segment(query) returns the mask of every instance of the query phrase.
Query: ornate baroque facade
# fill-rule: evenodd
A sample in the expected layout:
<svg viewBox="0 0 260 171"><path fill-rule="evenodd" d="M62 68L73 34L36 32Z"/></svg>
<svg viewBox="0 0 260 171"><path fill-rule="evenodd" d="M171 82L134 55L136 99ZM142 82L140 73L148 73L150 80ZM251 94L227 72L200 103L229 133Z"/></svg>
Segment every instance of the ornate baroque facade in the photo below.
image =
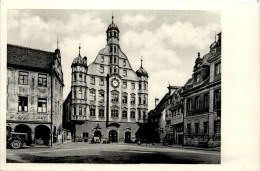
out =
<svg viewBox="0 0 260 171"><path fill-rule="evenodd" d="M124 142L134 141L136 137L136 133L140 125L146 121L148 109L148 75L141 63L141 67L135 72L132 68L128 59L121 49L119 42L119 38L120 32L118 28L114 23L112 18L112 22L108 27L106 32L107 36L107 44L105 48L100 50L95 60L89 65L87 65L87 57L81 57L79 46L79 55L73 61L71 66L72 70L71 81L71 91L64 103L64 126L71 130L75 141L91 140L95 137L101 140L110 140L111 142L126 141Z"/></svg>

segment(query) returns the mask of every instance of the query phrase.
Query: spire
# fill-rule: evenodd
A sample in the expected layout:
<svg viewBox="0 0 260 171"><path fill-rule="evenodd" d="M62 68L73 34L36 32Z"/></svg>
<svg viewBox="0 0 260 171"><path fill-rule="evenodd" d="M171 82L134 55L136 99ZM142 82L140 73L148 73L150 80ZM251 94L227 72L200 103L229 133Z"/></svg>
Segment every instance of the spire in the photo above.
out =
<svg viewBox="0 0 260 171"><path fill-rule="evenodd" d="M142 67L142 63L143 59L142 61L142 55L141 58L141 69Z"/></svg>
<svg viewBox="0 0 260 171"><path fill-rule="evenodd" d="M59 44L58 40L58 36L57 39L57 49L59 49L58 44Z"/></svg>
<svg viewBox="0 0 260 171"><path fill-rule="evenodd" d="M215 32L215 43L216 41L216 30Z"/></svg>
<svg viewBox="0 0 260 171"><path fill-rule="evenodd" d="M112 13L112 24L113 22L114 16L113 15L113 11Z"/></svg>
<svg viewBox="0 0 260 171"><path fill-rule="evenodd" d="M82 56L80 55L80 51L81 47L79 42L79 56Z"/></svg>

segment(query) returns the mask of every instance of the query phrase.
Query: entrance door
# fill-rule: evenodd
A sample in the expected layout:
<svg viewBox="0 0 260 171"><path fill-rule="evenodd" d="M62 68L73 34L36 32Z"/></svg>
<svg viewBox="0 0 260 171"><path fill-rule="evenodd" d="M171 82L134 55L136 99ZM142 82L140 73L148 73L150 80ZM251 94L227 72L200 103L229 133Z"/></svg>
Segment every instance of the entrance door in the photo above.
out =
<svg viewBox="0 0 260 171"><path fill-rule="evenodd" d="M129 132L125 132L125 143L127 143L131 142L131 133Z"/></svg>
<svg viewBox="0 0 260 171"><path fill-rule="evenodd" d="M109 132L109 140L112 142L117 142L117 135L118 137L117 132L118 131L112 130L110 131Z"/></svg>

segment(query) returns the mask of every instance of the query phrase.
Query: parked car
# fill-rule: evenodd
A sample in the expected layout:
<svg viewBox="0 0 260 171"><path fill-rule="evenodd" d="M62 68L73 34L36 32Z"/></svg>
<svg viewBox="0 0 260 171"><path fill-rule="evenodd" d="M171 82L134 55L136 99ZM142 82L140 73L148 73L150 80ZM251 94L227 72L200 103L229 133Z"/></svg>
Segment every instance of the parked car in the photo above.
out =
<svg viewBox="0 0 260 171"><path fill-rule="evenodd" d="M22 148L23 144L27 142L28 141L28 137L27 133L11 132L7 132L7 147L14 148L12 149L17 149Z"/></svg>

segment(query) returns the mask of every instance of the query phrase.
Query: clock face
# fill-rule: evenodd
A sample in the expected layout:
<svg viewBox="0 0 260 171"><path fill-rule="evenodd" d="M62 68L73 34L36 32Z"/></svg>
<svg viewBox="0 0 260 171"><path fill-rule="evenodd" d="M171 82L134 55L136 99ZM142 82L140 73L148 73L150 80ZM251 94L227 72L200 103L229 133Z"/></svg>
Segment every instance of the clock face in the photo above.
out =
<svg viewBox="0 0 260 171"><path fill-rule="evenodd" d="M120 82L116 79L113 79L112 82L112 86L114 87L118 87L119 83Z"/></svg>

